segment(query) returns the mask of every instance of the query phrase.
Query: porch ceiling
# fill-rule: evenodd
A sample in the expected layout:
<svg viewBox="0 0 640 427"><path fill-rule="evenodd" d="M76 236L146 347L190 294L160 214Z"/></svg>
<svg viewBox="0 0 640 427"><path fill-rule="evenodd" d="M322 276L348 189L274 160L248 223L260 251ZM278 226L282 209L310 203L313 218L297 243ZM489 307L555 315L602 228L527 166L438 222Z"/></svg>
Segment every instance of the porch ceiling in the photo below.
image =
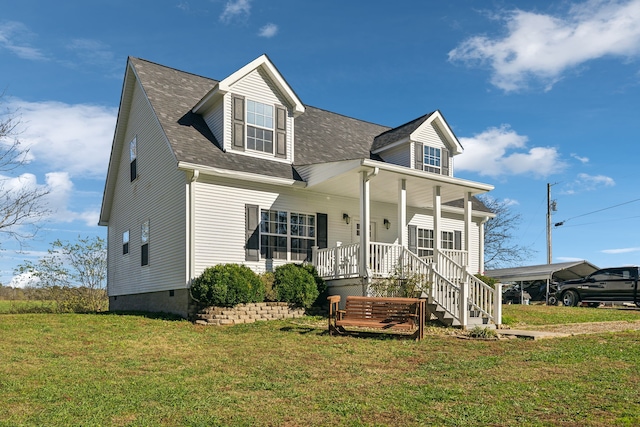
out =
<svg viewBox="0 0 640 427"><path fill-rule="evenodd" d="M343 197L360 198L360 182L362 170L372 174L377 168L378 174L370 178L370 197L372 201L396 204L398 200L399 183L401 179L406 179L406 189L407 205L422 208L433 208L433 189L437 186L441 186L441 199L442 203L460 199L468 192L474 195L485 193L493 189L492 185L424 172L382 162L366 159L358 159L349 161L312 165L300 168L302 177L307 181L307 188L311 190Z"/></svg>

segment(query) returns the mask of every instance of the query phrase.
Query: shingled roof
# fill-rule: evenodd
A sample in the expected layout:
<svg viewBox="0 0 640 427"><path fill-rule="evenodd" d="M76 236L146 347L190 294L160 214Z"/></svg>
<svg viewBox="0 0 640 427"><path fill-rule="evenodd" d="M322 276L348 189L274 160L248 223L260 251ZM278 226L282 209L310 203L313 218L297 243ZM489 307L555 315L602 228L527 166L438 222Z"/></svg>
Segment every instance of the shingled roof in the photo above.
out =
<svg viewBox="0 0 640 427"><path fill-rule="evenodd" d="M294 166L355 159L372 158L371 150L399 140L408 135L420 126L432 113L425 115L397 128L392 128L352 118L317 108L305 105L305 112L296 118L295 149L294 165L247 156L223 150L222 145L215 137L201 116L192 112L192 108L217 84L216 80L181 71L142 59L130 57L130 62L170 144L177 161L234 171L267 175L279 178L302 180ZM488 211L482 204L474 198L473 210ZM462 201L447 203L457 207Z"/></svg>
<svg viewBox="0 0 640 427"><path fill-rule="evenodd" d="M427 114L398 127L389 130L375 137L370 151L375 151L388 145L407 138L427 120L433 113L433 112Z"/></svg>

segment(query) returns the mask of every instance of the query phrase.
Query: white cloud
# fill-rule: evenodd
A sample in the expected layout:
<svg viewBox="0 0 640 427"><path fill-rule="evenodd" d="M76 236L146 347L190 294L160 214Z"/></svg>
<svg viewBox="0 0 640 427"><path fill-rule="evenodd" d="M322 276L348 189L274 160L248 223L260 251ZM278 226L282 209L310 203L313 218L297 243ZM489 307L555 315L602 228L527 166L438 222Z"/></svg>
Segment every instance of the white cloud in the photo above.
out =
<svg viewBox="0 0 640 427"><path fill-rule="evenodd" d="M272 23L269 23L265 25L259 30L258 36L268 38L274 37L277 33L278 31L278 27L277 25Z"/></svg>
<svg viewBox="0 0 640 427"><path fill-rule="evenodd" d="M229 0L226 4L222 14L220 16L220 21L227 23L236 18L245 18L249 16L251 7L250 0Z"/></svg>
<svg viewBox="0 0 640 427"><path fill-rule="evenodd" d="M640 252L640 247L633 247L629 248L610 249L606 249L601 251L602 253L611 254L620 254L625 253Z"/></svg>
<svg viewBox="0 0 640 427"><path fill-rule="evenodd" d="M67 172L72 175L81 175L86 178L103 178L107 169L117 112L116 108L83 104L69 104L51 101L39 102L29 102L14 100L10 104L20 113L20 131L19 138L23 145L30 150L30 160L39 162L47 166L49 170L55 170Z"/></svg>
<svg viewBox="0 0 640 427"><path fill-rule="evenodd" d="M584 164L588 163L590 159L587 157L583 157L578 155L574 153L571 153L570 156L575 159L579 161Z"/></svg>
<svg viewBox="0 0 640 427"><path fill-rule="evenodd" d="M563 194L570 195L590 191L598 190L602 188L615 186L615 181L610 177L602 175L591 175L584 173L579 173L575 180L565 185L560 193Z"/></svg>
<svg viewBox="0 0 640 427"><path fill-rule="evenodd" d="M490 128L481 133L469 138L460 138L461 143L465 149L464 153L455 158L455 167L457 171L470 171L485 176L517 175L528 174L544 177L562 170L566 165L560 160L558 150L552 147L535 147L527 149L526 144L529 138L518 134L507 125L503 125L498 128Z"/></svg>
<svg viewBox="0 0 640 427"><path fill-rule="evenodd" d="M49 220L60 223L66 223L76 221L81 221L90 226L94 226L98 223L99 213L96 209L89 208L79 212L75 212L69 209L69 204L74 196L74 185L70 178L69 174L65 172L50 172L45 175L45 184L38 183L36 175L29 173L24 173L16 177L0 176L1 190L13 193L33 190L42 191L47 191L48 193L43 199L44 207L51 213L44 220Z"/></svg>
<svg viewBox="0 0 640 427"><path fill-rule="evenodd" d="M9 21L0 24L0 49L5 49L23 59L34 60L44 60L47 58L40 50L30 46L27 40L32 37L32 34L25 25L19 22Z"/></svg>
<svg viewBox="0 0 640 427"><path fill-rule="evenodd" d="M491 83L505 91L514 91L522 89L531 81L538 81L549 89L562 78L565 72L589 61L609 56L626 58L635 57L640 53L640 0L590 0L583 3L572 5L565 16L559 16L516 10L503 13L499 18L505 23L506 35L502 37L476 36L463 41L459 46L449 52L449 61L461 61L471 64L488 64L492 70Z"/></svg>
<svg viewBox="0 0 640 427"><path fill-rule="evenodd" d="M30 273L24 273L13 276L8 285L9 287L16 288L24 288L34 286L39 282L39 279L35 277Z"/></svg>

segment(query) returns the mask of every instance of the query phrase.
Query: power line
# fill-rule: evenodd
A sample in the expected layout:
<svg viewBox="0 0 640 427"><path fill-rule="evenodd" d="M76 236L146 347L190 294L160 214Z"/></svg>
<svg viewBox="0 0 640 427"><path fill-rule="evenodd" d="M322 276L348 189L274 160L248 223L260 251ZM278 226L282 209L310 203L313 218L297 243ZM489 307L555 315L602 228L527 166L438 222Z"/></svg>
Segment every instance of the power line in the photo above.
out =
<svg viewBox="0 0 640 427"><path fill-rule="evenodd" d="M605 220L601 221L597 221L586 223L577 224L569 225L564 226L563 228L567 228L583 226L588 225L598 224L605 223L610 223L614 221L621 221L631 219L640 218L640 216L630 216L632 217L618 218Z"/></svg>
<svg viewBox="0 0 640 427"><path fill-rule="evenodd" d="M615 205L590 212L572 217L554 224L554 227L558 227L563 225L568 221L577 218L582 217L596 213L611 209L632 203L639 201L640 201L640 198L625 202Z"/></svg>

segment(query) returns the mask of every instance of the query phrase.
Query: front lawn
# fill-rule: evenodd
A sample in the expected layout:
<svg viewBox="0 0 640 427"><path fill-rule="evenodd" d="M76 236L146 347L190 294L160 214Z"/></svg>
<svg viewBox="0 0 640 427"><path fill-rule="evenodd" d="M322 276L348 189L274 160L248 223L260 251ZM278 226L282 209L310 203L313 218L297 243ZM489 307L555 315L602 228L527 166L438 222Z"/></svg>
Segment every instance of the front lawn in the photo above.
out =
<svg viewBox="0 0 640 427"><path fill-rule="evenodd" d="M398 426L513 426L580 426L639 425L640 417L638 385L640 378L640 332L605 333L539 341L517 340L495 341L462 340L447 334L429 335L421 342L392 338L329 337L322 318L308 318L226 327L204 327L181 321L141 316L106 314L4 314L0 316L0 397L0 426L50 426L67 425L100 426L327 426ZM534 317L532 307L507 307L505 313L517 319Z"/></svg>

